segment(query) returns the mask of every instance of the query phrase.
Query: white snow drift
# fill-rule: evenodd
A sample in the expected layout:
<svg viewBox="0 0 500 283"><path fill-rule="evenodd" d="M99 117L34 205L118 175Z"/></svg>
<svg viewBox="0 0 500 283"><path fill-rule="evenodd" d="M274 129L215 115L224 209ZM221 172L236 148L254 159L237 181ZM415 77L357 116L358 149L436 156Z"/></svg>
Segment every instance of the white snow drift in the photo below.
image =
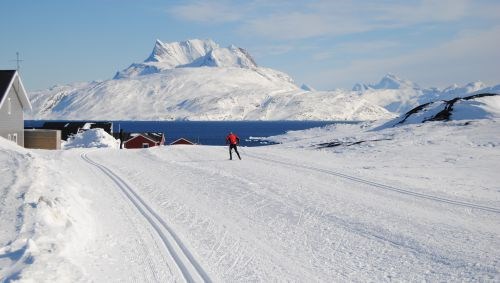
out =
<svg viewBox="0 0 500 283"><path fill-rule="evenodd" d="M101 148L105 147L112 148L119 148L119 141L117 140L102 129L98 128L93 129L88 129L69 137L67 141L63 141L62 146L63 149L80 148Z"/></svg>

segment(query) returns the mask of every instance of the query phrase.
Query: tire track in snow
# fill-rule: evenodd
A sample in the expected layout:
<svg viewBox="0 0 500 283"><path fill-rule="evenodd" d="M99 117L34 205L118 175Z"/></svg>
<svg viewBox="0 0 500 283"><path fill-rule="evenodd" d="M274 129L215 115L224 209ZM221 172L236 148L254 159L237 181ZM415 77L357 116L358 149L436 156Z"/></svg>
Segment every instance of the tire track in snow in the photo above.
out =
<svg viewBox="0 0 500 283"><path fill-rule="evenodd" d="M186 282L212 282L210 278L176 234L164 220L148 205L144 201L135 191L131 186L127 184L124 180L111 170L105 166L99 163L94 161L88 157L88 153L82 153L81 157L83 160L99 169L113 181L151 225L162 240L180 271Z"/></svg>
<svg viewBox="0 0 500 283"><path fill-rule="evenodd" d="M260 156L254 154L244 153L249 157L277 164L304 169L335 176L355 182L363 184L383 190L395 192L406 195L437 202L449 204L462 207L475 209L500 214L500 208L485 206L472 203L459 201L427 194L415 192L405 189L395 187L360 178L335 171L300 164L296 164Z"/></svg>

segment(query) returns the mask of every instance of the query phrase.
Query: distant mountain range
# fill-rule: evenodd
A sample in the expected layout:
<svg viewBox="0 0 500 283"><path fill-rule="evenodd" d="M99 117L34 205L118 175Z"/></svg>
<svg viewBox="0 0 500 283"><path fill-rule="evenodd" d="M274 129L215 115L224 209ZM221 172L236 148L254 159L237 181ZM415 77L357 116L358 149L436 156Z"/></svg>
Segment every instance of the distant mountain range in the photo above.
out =
<svg viewBox="0 0 500 283"><path fill-rule="evenodd" d="M400 79L391 74L387 75L377 85L358 84L351 90L318 91L307 85L297 86L287 74L276 70L260 67L246 50L232 45L224 49L211 40L194 39L182 42L164 43L157 39L151 55L143 62L131 64L128 68L116 73L113 79L96 82L75 83L30 93L33 112L26 115L28 119L76 119L145 120L371 120L391 118L420 104L435 100L440 97L453 97L485 90L491 92L500 91L500 86L489 88L479 83L468 84L464 87L453 86L444 90L434 89L424 89L412 82Z"/></svg>
<svg viewBox="0 0 500 283"><path fill-rule="evenodd" d="M458 97L462 97L480 93L500 93L500 84L492 87L488 86L481 82L473 82L469 83L464 86L453 85L444 89L434 88L423 88L413 82L402 79L393 74L387 74L378 84L372 85L359 83L354 86L352 90L357 93L362 98L372 103L380 106L394 113L404 113L417 106L426 103L439 100L448 100Z"/></svg>

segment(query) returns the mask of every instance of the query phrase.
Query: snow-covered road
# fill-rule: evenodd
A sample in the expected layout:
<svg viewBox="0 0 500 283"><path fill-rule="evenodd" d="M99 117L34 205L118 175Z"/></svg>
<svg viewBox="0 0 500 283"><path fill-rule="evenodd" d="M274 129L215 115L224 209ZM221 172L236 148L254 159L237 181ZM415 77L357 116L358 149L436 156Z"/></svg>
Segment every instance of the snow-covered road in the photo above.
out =
<svg viewBox="0 0 500 283"><path fill-rule="evenodd" d="M173 230L169 226L164 219L160 216L146 203L142 199L135 191L137 191L109 168L99 163L92 161L87 155L86 153L81 154L82 159L101 170L106 175L116 184L135 207L157 233L167 250L168 254L173 261L174 265L181 274L176 274L180 277L182 277L188 282L210 282L211 280L203 269L197 262Z"/></svg>
<svg viewBox="0 0 500 283"><path fill-rule="evenodd" d="M383 141L353 148L318 150L306 146L309 140L259 148L239 148L243 160L228 160L227 148L214 146L173 146L136 150L96 149L74 149L62 151L27 151L1 146L0 159L6 162L0 174L9 184L2 184L1 206L3 231L0 235L0 277L11 279L33 279L37 281L105 281L174 282L323 281L498 281L500 277L500 189L495 166L500 158L498 135L500 127L493 123L489 131L477 132L477 127L439 128L439 135L429 137L430 129L413 128L409 139L404 128L399 133L389 132ZM335 137L341 136L341 126L335 130ZM350 133L354 126L344 126Z"/></svg>
<svg viewBox="0 0 500 283"><path fill-rule="evenodd" d="M342 164L331 162L328 166L314 163L314 154L304 158L299 150L295 155L265 148L242 148L243 161L225 161L226 149L221 147L181 146L167 148L133 151L95 151L81 155L85 161L92 164L96 180L112 182L109 186L101 186L122 195L107 199L110 203L98 205L110 209L118 205L126 208L138 227L130 227L131 232L149 231L147 237L137 235L135 249L149 250L142 255L149 264L139 264L140 270L121 261L125 269L137 274L159 280L177 278L201 280L252 280L273 281L278 280L321 281L362 279L389 280L393 278L416 280L446 278L459 280L473 274L472 279L490 279L497 275L498 254L490 249L498 243L498 209L484 204L460 201L452 196L437 196L385 180L369 180L352 172L342 173ZM112 230L126 229L107 236L119 241L131 233L121 224L109 223ZM91 253L101 254L107 240ZM116 254L109 253L111 261ZM108 269L103 275L111 275ZM128 244L120 252L127 250Z"/></svg>

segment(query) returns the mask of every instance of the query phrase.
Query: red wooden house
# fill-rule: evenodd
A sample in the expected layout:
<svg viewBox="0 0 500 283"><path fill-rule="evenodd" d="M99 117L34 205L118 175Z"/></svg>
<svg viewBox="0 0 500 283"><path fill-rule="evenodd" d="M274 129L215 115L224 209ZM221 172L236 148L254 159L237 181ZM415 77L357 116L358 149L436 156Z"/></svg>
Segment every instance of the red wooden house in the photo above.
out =
<svg viewBox="0 0 500 283"><path fill-rule="evenodd" d="M163 145L165 141L165 138L163 133L133 133L130 138L123 143L124 148L147 148L156 146Z"/></svg>
<svg viewBox="0 0 500 283"><path fill-rule="evenodd" d="M176 140L173 142L169 144L171 145L192 145L196 144L184 138L180 138Z"/></svg>

